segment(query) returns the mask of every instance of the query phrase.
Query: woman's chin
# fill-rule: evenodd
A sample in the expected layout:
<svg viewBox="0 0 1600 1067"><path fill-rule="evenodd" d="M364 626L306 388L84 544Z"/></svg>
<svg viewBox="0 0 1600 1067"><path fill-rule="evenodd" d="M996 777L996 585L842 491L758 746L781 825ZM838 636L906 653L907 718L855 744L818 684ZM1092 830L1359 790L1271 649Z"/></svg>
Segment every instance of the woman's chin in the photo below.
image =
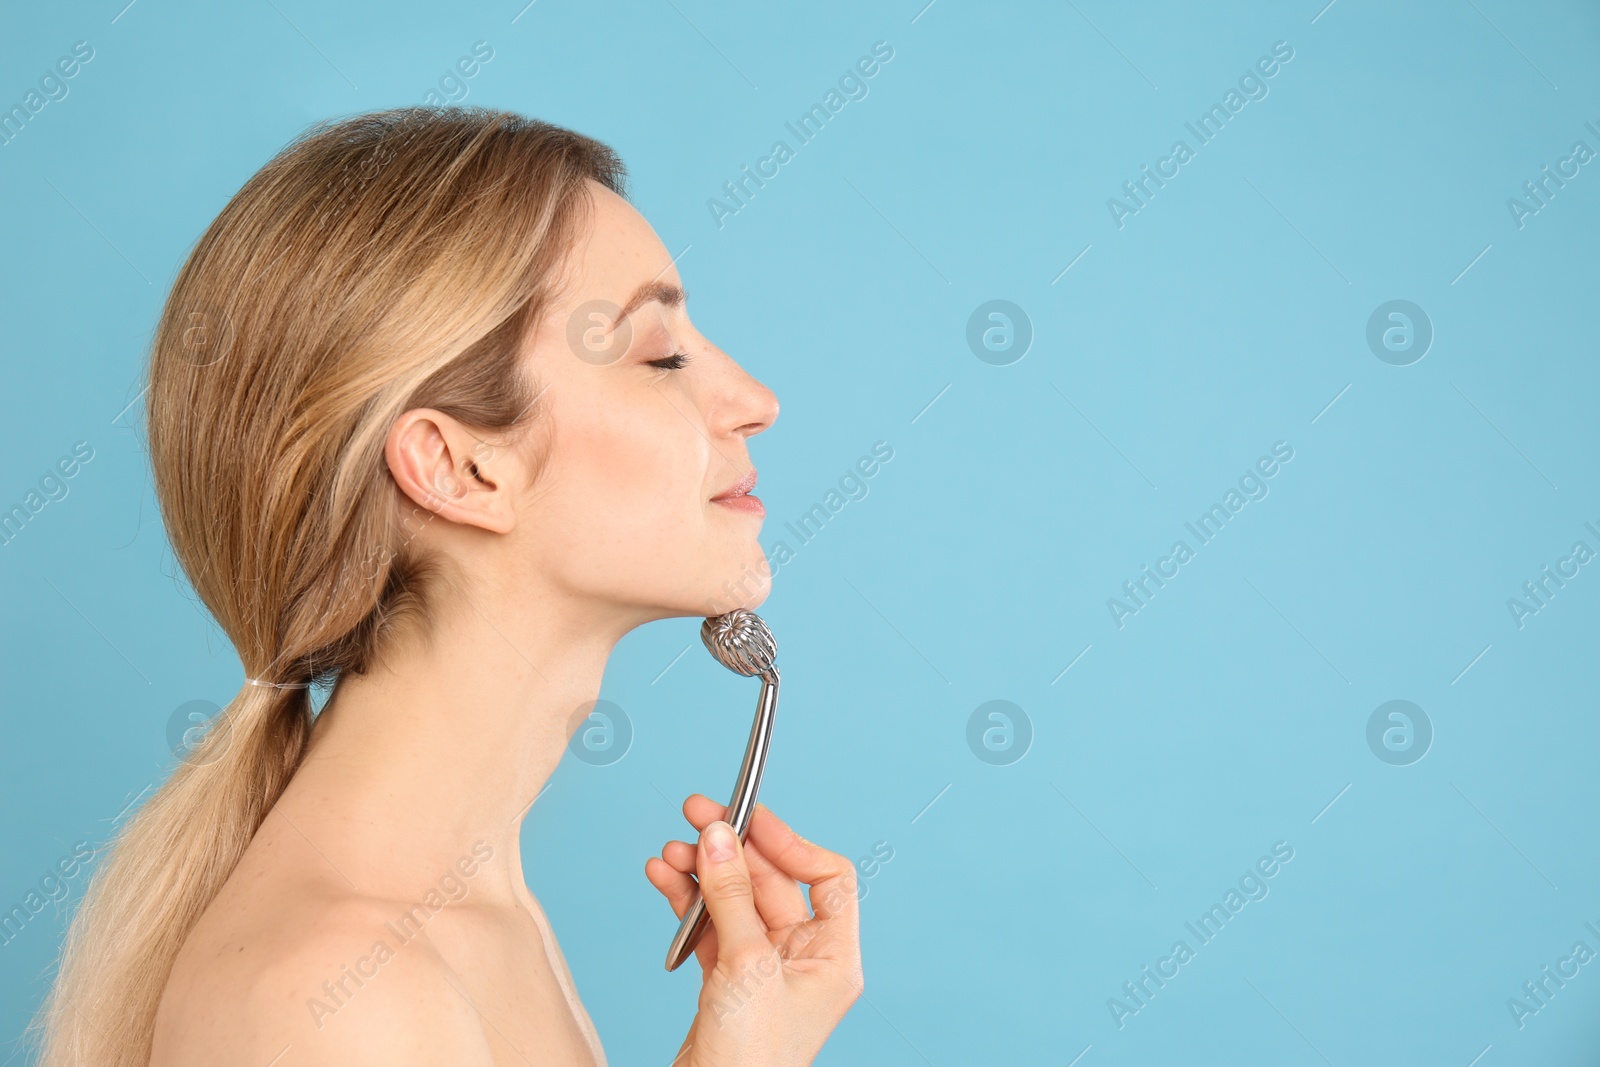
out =
<svg viewBox="0 0 1600 1067"><path fill-rule="evenodd" d="M740 609L755 611L770 595L772 584L772 575L765 557L757 555L754 560L746 564L734 575L724 580L719 588L709 593L705 602L703 613L706 617L712 617Z"/></svg>

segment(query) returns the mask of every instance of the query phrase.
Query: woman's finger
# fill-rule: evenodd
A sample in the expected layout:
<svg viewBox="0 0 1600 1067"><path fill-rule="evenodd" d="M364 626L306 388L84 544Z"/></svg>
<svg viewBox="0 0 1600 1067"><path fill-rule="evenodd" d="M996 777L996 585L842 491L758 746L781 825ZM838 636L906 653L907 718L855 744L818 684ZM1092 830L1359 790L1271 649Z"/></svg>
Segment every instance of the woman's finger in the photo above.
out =
<svg viewBox="0 0 1600 1067"><path fill-rule="evenodd" d="M679 920L690 905L697 887L693 878L658 857L650 857L645 866L646 877L663 895Z"/></svg>
<svg viewBox="0 0 1600 1067"><path fill-rule="evenodd" d="M693 878L676 870L668 863L658 857L652 857L646 863L645 872L648 879L666 898L676 917L681 920L684 914L695 898L699 887ZM717 946L715 926L708 926L696 944L695 953L704 970L709 971L715 966Z"/></svg>
<svg viewBox="0 0 1600 1067"><path fill-rule="evenodd" d="M766 926L756 909L753 888L742 843L727 823L717 820L709 824L700 836L697 860L698 884L718 933L719 967L725 954L734 963L771 953Z"/></svg>
<svg viewBox="0 0 1600 1067"><path fill-rule="evenodd" d="M697 851L696 846L683 841L669 841L663 848L661 858L676 870L689 876L694 873Z"/></svg>
<svg viewBox="0 0 1600 1067"><path fill-rule="evenodd" d="M852 930L858 923L858 904L856 870L852 862L803 838L762 804L757 802L749 828L749 837L763 855L783 876L803 882L810 886L811 907L818 919L842 919Z"/></svg>
<svg viewBox="0 0 1600 1067"><path fill-rule="evenodd" d="M763 874L753 874L757 906L769 929L779 929L810 919L810 911L800 893L798 884L771 866L770 862L762 858L759 862L765 870ZM697 853L695 846L683 841L670 841L663 847L661 858L676 871L686 875L694 875ZM752 869L757 866L756 856L758 852L752 842L746 841L746 851ZM773 885L787 897L789 887L794 887L793 903L775 897Z"/></svg>
<svg viewBox="0 0 1600 1067"><path fill-rule="evenodd" d="M747 839L744 850L751 877L757 908L768 927L774 929L785 927L807 920L811 914L799 885L793 878L777 868L756 843ZM702 830L711 822L725 817L725 806L698 792L687 797L683 806L684 815L696 829Z"/></svg>

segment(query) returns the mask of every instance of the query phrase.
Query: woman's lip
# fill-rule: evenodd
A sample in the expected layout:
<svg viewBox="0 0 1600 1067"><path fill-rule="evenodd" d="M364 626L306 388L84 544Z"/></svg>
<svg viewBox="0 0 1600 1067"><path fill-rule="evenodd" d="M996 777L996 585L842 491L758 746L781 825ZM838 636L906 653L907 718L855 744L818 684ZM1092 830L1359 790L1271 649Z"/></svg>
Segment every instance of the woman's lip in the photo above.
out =
<svg viewBox="0 0 1600 1067"><path fill-rule="evenodd" d="M712 499L719 502L738 495L748 494L755 486L757 482L757 471L753 468L736 483Z"/></svg>
<svg viewBox="0 0 1600 1067"><path fill-rule="evenodd" d="M748 494L742 494L734 496L715 499L713 502L731 509L757 515L765 515L764 505L758 497Z"/></svg>

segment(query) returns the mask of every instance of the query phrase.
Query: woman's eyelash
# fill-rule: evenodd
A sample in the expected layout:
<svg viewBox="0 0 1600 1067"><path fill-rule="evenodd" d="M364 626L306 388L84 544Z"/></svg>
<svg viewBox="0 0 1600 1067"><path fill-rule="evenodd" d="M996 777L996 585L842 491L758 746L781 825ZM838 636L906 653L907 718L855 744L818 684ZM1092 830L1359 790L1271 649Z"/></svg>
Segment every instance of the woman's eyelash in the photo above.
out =
<svg viewBox="0 0 1600 1067"><path fill-rule="evenodd" d="M690 357L687 353L679 352L659 360L648 361L650 366L671 370L680 369L689 361Z"/></svg>

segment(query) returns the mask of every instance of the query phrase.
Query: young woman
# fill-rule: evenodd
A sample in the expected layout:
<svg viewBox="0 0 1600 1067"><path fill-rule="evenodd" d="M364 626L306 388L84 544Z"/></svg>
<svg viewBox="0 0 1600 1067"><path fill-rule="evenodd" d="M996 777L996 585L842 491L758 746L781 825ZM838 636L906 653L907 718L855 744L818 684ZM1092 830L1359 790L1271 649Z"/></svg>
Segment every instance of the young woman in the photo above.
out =
<svg viewBox="0 0 1600 1067"><path fill-rule="evenodd" d="M45 1067L70 1065L604 1064L604 1056L543 913L524 882L518 843L521 821L597 696L607 658L620 637L647 621L757 607L770 590L747 442L778 415L776 398L692 326L671 255L625 198L625 168L608 147L570 131L501 111L416 107L312 127L251 178L206 231L179 272L154 339L148 397L149 452L168 538L193 587L238 650L248 680L163 787L125 824L75 918L43 1022ZM681 917L698 884L715 924L696 950L704 974L699 1010L676 1062L682 1066L808 1064L862 989L853 865L758 808L743 846L728 830L721 805L697 793L683 805L698 842L670 842L644 872ZM313 717L310 682L334 685L325 707Z"/></svg>

